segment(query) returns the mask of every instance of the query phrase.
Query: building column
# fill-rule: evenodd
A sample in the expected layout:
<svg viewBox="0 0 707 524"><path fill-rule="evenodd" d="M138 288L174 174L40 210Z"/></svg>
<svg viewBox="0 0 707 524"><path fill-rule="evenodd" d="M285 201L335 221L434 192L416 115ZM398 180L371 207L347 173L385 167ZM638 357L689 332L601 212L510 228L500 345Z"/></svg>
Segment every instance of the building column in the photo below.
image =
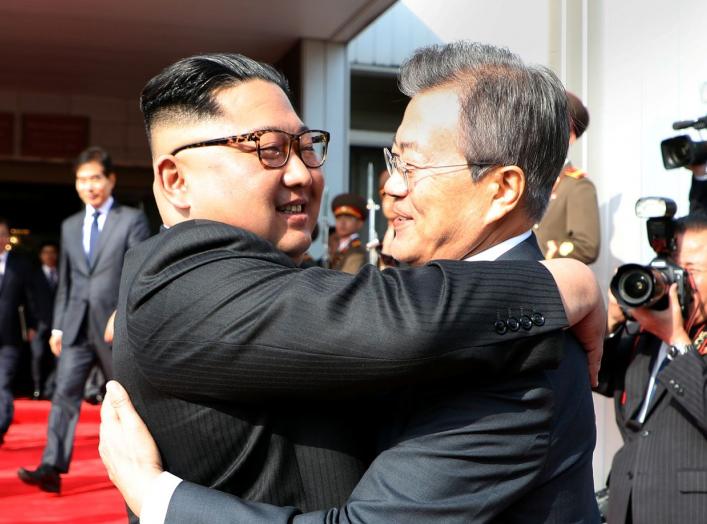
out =
<svg viewBox="0 0 707 524"><path fill-rule="evenodd" d="M331 199L338 194L349 190L349 143L350 75L346 44L304 39L301 46L301 84L302 118L306 126L327 130L331 133L331 141L329 145L327 161L324 167L326 186L327 202L323 202L320 214L326 212L329 224L333 224L333 218L329 209ZM317 241L312 250L313 255L318 255L321 248L321 241ZM327 232L321 232L325 237Z"/></svg>

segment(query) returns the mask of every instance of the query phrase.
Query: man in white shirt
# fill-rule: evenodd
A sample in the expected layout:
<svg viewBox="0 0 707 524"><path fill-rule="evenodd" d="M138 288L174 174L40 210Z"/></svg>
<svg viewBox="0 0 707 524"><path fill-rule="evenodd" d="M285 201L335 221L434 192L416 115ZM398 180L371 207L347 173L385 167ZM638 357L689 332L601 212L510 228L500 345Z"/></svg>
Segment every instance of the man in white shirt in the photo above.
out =
<svg viewBox="0 0 707 524"><path fill-rule="evenodd" d="M68 218L62 223L60 269L54 313L52 334L49 342L51 350L59 359L56 377L56 383L48 425L47 442L39 467L35 470L19 469L18 476L25 483L38 486L43 491L60 492L60 474L68 472L72 454L75 428L77 423L86 379L95 362L99 363L106 377L112 377L111 345L104 340L104 334L109 318L116 306L124 255L129 249L149 236L147 220L143 212L117 203L111 195L117 179L111 158L106 151L98 147L91 147L82 152L74 163L77 193L84 205L84 209Z"/></svg>

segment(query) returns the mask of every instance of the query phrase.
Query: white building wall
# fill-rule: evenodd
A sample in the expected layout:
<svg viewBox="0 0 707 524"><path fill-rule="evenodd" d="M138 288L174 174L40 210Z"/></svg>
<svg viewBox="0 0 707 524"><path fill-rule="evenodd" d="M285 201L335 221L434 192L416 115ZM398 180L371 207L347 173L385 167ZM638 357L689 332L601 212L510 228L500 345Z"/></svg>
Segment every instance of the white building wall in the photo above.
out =
<svg viewBox="0 0 707 524"><path fill-rule="evenodd" d="M350 73L345 44L313 40L302 40L302 119L310 128L328 130L332 137L325 166L326 193L327 197L322 203L320 214L325 213L330 216L329 200L338 194L348 190L349 143L349 105ZM319 241L313 244L310 254L317 259L322 255L326 234L322 231ZM329 217L328 223L333 224L333 218Z"/></svg>

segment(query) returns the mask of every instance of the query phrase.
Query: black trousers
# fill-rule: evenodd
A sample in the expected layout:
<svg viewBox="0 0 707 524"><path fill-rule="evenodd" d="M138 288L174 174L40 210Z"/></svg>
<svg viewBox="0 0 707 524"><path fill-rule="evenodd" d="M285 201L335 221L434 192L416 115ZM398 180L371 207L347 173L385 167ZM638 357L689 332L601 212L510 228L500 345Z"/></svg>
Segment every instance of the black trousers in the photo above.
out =
<svg viewBox="0 0 707 524"><path fill-rule="evenodd" d="M12 384L20 358L20 348L13 345L0 345L0 437L4 436L11 424L14 413L14 401L12 389Z"/></svg>

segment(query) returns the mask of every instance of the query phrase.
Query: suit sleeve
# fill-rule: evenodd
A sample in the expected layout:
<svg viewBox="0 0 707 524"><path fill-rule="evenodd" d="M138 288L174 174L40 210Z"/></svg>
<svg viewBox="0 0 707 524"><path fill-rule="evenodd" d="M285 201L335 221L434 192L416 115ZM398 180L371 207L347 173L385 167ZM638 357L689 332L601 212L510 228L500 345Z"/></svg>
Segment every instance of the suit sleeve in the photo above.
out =
<svg viewBox="0 0 707 524"><path fill-rule="evenodd" d="M596 190L592 182L586 178L577 181L572 190L568 195L567 210L566 236L556 240L559 246L564 242L572 242L574 249L568 256L588 264L594 262L598 257L600 245L600 226Z"/></svg>
<svg viewBox="0 0 707 524"><path fill-rule="evenodd" d="M349 396L461 373L472 376L512 375L532 369L555 367L561 358L561 346L534 352L521 343L529 337L566 327L566 318L559 293L549 272L538 262L475 263L444 261L411 270L387 270L383 272L366 265L356 276L314 267L304 270L223 250L200 249L191 256L178 256L174 261L160 260L160 252L152 255L129 291L126 317L129 345L146 381L167 394L188 400L263 401L295 396L312 397L323 394ZM544 316L544 325L498 334L494 329L495 321L535 311Z"/></svg>
<svg viewBox="0 0 707 524"><path fill-rule="evenodd" d="M62 330L64 313L66 307L71 284L70 279L70 262L65 243L66 241L66 222L62 226L62 231L60 245L60 255L58 264L59 266L58 280L54 305L53 323L52 326L53 329Z"/></svg>
<svg viewBox="0 0 707 524"><path fill-rule="evenodd" d="M703 432L707 432L707 365L704 357L695 351L691 351L686 354L676 358L658 375L658 379L666 388L667 394L688 413L696 426L700 428Z"/></svg>

